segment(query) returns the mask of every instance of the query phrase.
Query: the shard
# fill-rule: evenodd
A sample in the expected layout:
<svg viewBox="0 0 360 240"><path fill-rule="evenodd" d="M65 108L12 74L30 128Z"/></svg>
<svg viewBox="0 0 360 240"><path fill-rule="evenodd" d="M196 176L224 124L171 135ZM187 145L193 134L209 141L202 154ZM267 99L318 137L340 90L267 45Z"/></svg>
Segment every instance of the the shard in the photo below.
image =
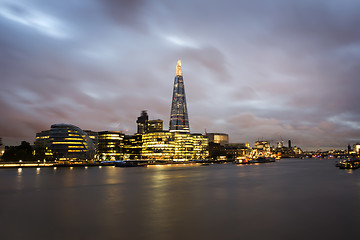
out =
<svg viewBox="0 0 360 240"><path fill-rule="evenodd" d="M190 132L188 116L187 109L185 92L183 79L182 72L181 62L182 61L178 60L176 68L176 75L174 81L174 85L172 103L170 121L169 128L170 132L183 132L188 133Z"/></svg>

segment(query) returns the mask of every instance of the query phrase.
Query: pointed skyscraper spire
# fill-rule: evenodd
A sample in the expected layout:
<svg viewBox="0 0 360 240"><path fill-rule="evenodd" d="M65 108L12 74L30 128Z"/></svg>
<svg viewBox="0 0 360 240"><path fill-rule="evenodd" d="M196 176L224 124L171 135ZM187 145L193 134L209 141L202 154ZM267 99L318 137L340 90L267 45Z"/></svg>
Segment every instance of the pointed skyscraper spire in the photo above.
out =
<svg viewBox="0 0 360 240"><path fill-rule="evenodd" d="M176 70L176 75L178 76L182 76L182 71L181 62L180 58L177 63Z"/></svg>
<svg viewBox="0 0 360 240"><path fill-rule="evenodd" d="M170 132L190 132L189 125L188 115L187 110L186 99L183 79L182 72L181 62L182 61L178 60L176 68L176 75L174 81L174 85L172 103L170 121L169 128Z"/></svg>

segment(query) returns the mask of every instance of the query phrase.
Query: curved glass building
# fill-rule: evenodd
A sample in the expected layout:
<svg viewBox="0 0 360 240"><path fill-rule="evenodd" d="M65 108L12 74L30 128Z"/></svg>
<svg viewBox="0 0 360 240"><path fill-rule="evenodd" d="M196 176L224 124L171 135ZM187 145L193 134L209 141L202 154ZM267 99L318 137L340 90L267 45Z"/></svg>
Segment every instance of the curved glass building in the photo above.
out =
<svg viewBox="0 0 360 240"><path fill-rule="evenodd" d="M49 139L50 137L51 148L54 158L60 160L89 160L94 158L95 151L95 147L92 140L90 138L85 132L78 127L70 124L55 124L51 125L50 134Z"/></svg>

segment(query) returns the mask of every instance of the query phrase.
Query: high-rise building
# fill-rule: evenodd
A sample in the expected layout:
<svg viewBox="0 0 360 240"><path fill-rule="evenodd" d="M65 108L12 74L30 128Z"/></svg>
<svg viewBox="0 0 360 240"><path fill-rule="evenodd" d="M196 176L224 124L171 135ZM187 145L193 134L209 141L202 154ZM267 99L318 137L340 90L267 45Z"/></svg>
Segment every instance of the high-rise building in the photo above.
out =
<svg viewBox="0 0 360 240"><path fill-rule="evenodd" d="M159 119L153 120L148 120L149 118L147 113L146 110L144 110L140 113L142 114L137 118L136 124L137 122L137 134L144 134L149 132L162 131L163 129L163 121Z"/></svg>
<svg viewBox="0 0 360 240"><path fill-rule="evenodd" d="M188 116L187 109L185 91L183 79L181 62L182 61L178 60L176 68L176 75L174 81L173 95L172 102L170 120L169 128L170 132L183 132L188 133L190 132Z"/></svg>
<svg viewBox="0 0 360 240"><path fill-rule="evenodd" d="M142 135L142 158L147 159L161 160L184 161L199 159L204 159L209 155L208 146L208 138L200 134L190 134L185 92L184 87L181 64L181 61L179 60L176 67L176 74L174 82L174 86L171 111L169 129L169 131L161 131L162 127L162 121L160 120L148 121L149 131Z"/></svg>
<svg viewBox="0 0 360 240"><path fill-rule="evenodd" d="M144 109L141 113L140 117L138 117L136 122L137 124L137 133L140 134L146 133L148 129L148 115L146 111Z"/></svg>

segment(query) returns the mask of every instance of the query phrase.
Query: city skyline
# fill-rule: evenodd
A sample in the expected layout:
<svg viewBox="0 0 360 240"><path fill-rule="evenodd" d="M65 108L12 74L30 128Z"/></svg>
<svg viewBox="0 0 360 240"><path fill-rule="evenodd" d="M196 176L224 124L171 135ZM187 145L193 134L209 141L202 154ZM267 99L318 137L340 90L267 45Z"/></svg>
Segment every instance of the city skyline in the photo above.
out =
<svg viewBox="0 0 360 240"><path fill-rule="evenodd" d="M5 0L0 3L0 25L2 32L0 37L1 73L0 105L2 112L0 119L0 136L6 145L16 144L23 140L33 142L35 133L48 128L54 123L67 123L95 131L118 130L131 134L136 132L136 119L141 111L146 109L152 118L164 120L164 129L168 128L174 72L174 65L178 58L182 60L186 87L187 107L192 132L221 132L229 134L231 142L253 142L259 139L273 140L292 139L294 144L304 149L323 148L343 148L360 140L360 111L357 105L359 84L360 32L357 27L360 22L360 3L353 1L255 1L199 1L195 3L188 1L90 1L79 3L72 1L63 1L54 3L38 0L12 2Z"/></svg>

